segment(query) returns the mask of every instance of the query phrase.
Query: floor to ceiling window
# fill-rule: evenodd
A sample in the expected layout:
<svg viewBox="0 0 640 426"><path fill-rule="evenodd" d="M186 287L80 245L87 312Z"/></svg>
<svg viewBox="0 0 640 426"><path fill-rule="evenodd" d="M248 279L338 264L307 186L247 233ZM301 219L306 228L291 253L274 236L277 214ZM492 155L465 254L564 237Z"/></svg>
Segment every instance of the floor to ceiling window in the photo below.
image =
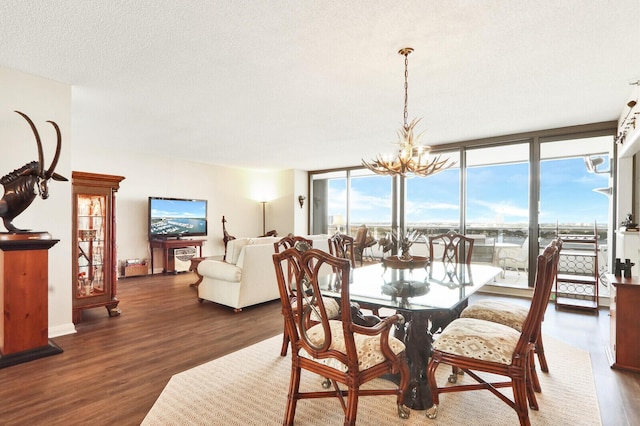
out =
<svg viewBox="0 0 640 426"><path fill-rule="evenodd" d="M461 201L460 196L461 190L460 158L458 152L442 154L456 164L453 167L431 176L422 178L416 177L405 180L406 194L404 205L405 224L407 229L420 231L425 235L446 233L451 230L460 231L460 221ZM415 242L413 250L420 255L428 255L426 240Z"/></svg>
<svg viewBox="0 0 640 426"><path fill-rule="evenodd" d="M392 202L390 177L376 175L369 171L361 170L354 170L329 172L312 175L313 200L312 215L312 232L318 234L341 232L355 237L357 228L362 225L366 225L370 230L371 235L377 239L385 235L391 228Z"/></svg>
<svg viewBox="0 0 640 426"><path fill-rule="evenodd" d="M466 152L466 188L464 224L465 233L474 237L475 241L473 261L501 266L505 272L501 278L511 285L528 286L528 255L529 225L529 191L530 179L529 142L508 145L469 149Z"/></svg>
<svg viewBox="0 0 640 426"><path fill-rule="evenodd" d="M612 230L611 221L613 205L611 198L612 183L610 159L613 145L611 136L545 142L540 144L540 167L539 248L543 247L557 234L587 235L596 233L598 237L598 269L602 272L606 271L609 260L608 249ZM594 160L600 163L597 167L592 167ZM604 287L600 293L609 293ZM576 246L566 248L576 250Z"/></svg>
<svg viewBox="0 0 640 426"><path fill-rule="evenodd" d="M405 221L407 228L418 229L428 234L439 233L454 229L458 231L460 220L460 190L461 186L459 161L456 155L446 153L448 158L455 157L452 161L456 161L456 166L452 167L437 174L423 178L411 178L406 180L406 197L404 209L405 215Z"/></svg>
<svg viewBox="0 0 640 426"><path fill-rule="evenodd" d="M311 212L312 216L311 227L312 234L332 234L339 231L344 231L346 226L347 212L347 171L335 171L331 172L313 175L311 200L312 200Z"/></svg>
<svg viewBox="0 0 640 426"><path fill-rule="evenodd" d="M370 234L373 238L378 239L384 236L391 229L392 217L392 211L391 178L387 176L376 175L367 170L355 170L350 173L349 200L349 218L350 230L349 234L353 236L356 234L356 228L362 225L366 225L369 229Z"/></svg>
<svg viewBox="0 0 640 426"><path fill-rule="evenodd" d="M428 235L452 230L473 235L479 246L493 246L492 250L487 249L487 258L479 261L499 265L515 279L508 283L521 287L532 285L534 280L528 272L541 248L559 231L597 228L603 255L600 270L607 265L606 251L612 238L613 201L611 197L613 181L610 174L610 159L614 159L613 130L608 128L586 132L562 133L554 139L545 131L543 137L533 133L526 138L506 140L492 140L459 145L442 154L456 162L456 166L426 178L414 178L397 181L387 176L376 175L365 169L353 168L338 171L311 173L312 197L312 229L314 233L333 233L340 227L341 231L354 235L357 227L365 223L378 240L395 226L419 230Z"/></svg>

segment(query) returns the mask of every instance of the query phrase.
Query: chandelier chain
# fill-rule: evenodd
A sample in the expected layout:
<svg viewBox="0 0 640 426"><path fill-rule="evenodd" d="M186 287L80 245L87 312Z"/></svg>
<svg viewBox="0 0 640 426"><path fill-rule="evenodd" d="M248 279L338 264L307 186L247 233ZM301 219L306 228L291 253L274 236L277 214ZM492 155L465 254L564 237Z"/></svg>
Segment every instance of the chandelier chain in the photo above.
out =
<svg viewBox="0 0 640 426"><path fill-rule="evenodd" d="M408 125L408 56L409 52L408 51L403 55L405 56L404 87L405 94L404 101L404 113L403 120L405 129Z"/></svg>
<svg viewBox="0 0 640 426"><path fill-rule="evenodd" d="M429 157L430 147L422 145L419 141L421 134L414 136L414 128L421 119L413 119L409 124L408 119L408 56L414 49L406 46L397 52L405 57L404 82L404 104L403 127L397 133L399 138L397 155L393 158L379 155L372 161L368 162L363 159L362 163L366 168L379 175L400 176L404 178L413 176L426 177L435 174L452 167L455 163L446 158L442 159L440 155Z"/></svg>

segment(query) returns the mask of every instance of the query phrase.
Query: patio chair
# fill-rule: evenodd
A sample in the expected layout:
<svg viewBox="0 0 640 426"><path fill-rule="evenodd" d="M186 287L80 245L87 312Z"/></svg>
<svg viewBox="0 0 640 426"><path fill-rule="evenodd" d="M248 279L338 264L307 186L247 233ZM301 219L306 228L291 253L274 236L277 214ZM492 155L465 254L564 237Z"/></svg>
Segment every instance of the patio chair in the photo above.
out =
<svg viewBox="0 0 640 426"><path fill-rule="evenodd" d="M366 225L361 225L358 230L354 239L355 259L360 261L360 266L364 265L363 264L366 249L369 249L374 246L378 241L370 235L369 230Z"/></svg>
<svg viewBox="0 0 640 426"><path fill-rule="evenodd" d="M529 243L529 237L527 237L521 247L509 248L501 249L498 254L498 265L503 269L502 276L504 278L506 268L511 268L515 269L519 276L521 268L526 274L528 271Z"/></svg>
<svg viewBox="0 0 640 426"><path fill-rule="evenodd" d="M495 265L495 257L496 251L495 242L495 238L486 238L482 240L475 239L473 250L473 255L471 259L471 263L476 263L484 264Z"/></svg>
<svg viewBox="0 0 640 426"><path fill-rule="evenodd" d="M294 248L273 255L274 262L282 304L282 311L291 341L291 375L283 425L293 425L298 401L302 399L327 398L337 398L344 412L344 425L356 425L358 398L365 396L395 395L398 415L402 419L409 418L410 410L403 405L405 392L409 382L409 373L404 343L392 336L391 331L395 324L403 320L401 315L389 316L373 327L360 326L352 322L350 310L349 276L350 270L349 260L336 257L317 249L309 249L302 253ZM336 271L341 297L341 316L339 320L330 320L320 289L319 272L326 265ZM329 379L332 390L301 392L299 388L302 369ZM381 389L361 388L362 385L374 379L389 374L399 374L399 385ZM294 271L295 294L299 297L296 304L290 303L289 283L286 277L289 271Z"/></svg>

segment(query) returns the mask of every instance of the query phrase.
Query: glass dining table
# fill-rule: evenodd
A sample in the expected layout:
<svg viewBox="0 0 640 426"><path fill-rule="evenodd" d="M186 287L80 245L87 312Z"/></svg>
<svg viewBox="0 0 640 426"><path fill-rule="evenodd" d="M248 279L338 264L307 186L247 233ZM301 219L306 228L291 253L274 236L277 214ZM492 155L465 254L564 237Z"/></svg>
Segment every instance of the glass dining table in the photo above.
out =
<svg viewBox="0 0 640 426"><path fill-rule="evenodd" d="M415 410L424 410L432 405L431 397L426 376L426 367L431 351L432 336L458 316L467 305L470 296L501 273L501 268L483 264L446 265L441 262L433 262L425 267L412 267L409 262L398 267L388 267L378 264L352 269L350 276L349 290L351 302L356 302L362 308L377 311L386 308L402 314L406 322L395 327L395 336L404 342L410 371L410 382L405 395L405 405ZM335 282L335 275L330 274L320 287L324 296L340 299L340 284Z"/></svg>

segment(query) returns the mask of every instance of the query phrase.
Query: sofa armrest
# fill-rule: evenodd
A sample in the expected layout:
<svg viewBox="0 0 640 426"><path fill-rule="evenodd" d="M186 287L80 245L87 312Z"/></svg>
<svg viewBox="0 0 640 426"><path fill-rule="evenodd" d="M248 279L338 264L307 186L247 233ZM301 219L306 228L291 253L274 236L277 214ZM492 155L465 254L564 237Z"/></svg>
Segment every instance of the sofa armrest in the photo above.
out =
<svg viewBox="0 0 640 426"><path fill-rule="evenodd" d="M208 277L229 282L237 282L241 281L242 273L242 269L234 265L222 261L212 260L203 260L197 267L198 273L204 277Z"/></svg>

